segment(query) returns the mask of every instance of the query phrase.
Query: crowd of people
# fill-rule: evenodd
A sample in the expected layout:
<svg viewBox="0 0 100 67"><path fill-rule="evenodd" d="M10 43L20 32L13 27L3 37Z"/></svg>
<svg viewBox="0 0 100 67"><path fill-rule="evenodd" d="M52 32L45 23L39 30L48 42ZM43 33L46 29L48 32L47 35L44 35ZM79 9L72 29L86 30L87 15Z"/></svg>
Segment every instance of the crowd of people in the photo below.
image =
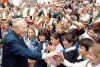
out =
<svg viewBox="0 0 100 67"><path fill-rule="evenodd" d="M100 32L100 3L90 0L77 0L79 1L73 0L60 1L59 2L55 2L51 4L50 2L42 4L35 3L31 4L27 4L24 2L18 6L13 5L13 3L2 4L0 7L0 30L1 28L0 39L1 42L0 47L0 65L3 67L33 67L31 66L38 67L99 67L100 65L100 36L99 38ZM29 64L27 64L27 59L28 61Z"/></svg>

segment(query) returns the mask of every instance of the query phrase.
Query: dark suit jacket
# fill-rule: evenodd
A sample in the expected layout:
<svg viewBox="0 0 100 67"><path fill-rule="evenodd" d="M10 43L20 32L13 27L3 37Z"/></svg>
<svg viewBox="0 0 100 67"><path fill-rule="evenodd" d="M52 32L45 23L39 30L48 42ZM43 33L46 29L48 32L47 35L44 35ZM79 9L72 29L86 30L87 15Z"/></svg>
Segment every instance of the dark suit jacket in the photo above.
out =
<svg viewBox="0 0 100 67"><path fill-rule="evenodd" d="M42 58L42 53L38 52L34 52L28 49L28 48L25 44L23 40L23 38L19 38L19 36L13 31L10 32L5 36L3 46L3 52L2 63L2 67L28 67L28 59L41 60Z"/></svg>

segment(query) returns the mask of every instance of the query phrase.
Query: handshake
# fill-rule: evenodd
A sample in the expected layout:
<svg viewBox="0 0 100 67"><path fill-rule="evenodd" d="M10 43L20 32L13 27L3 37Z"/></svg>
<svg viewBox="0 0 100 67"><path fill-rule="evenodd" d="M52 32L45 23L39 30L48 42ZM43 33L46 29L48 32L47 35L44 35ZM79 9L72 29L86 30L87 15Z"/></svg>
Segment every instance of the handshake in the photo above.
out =
<svg viewBox="0 0 100 67"><path fill-rule="evenodd" d="M59 56L61 62L62 61L63 62L64 61L64 57L62 51L56 50L53 51L47 54L46 59L48 58L52 58L51 57L55 59L57 59Z"/></svg>

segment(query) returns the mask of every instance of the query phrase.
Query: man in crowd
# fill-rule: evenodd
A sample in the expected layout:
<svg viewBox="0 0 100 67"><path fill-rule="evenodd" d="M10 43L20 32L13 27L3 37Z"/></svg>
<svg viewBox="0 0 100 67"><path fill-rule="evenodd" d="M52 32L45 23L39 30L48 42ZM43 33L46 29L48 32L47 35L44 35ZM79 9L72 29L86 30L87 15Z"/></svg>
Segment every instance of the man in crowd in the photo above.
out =
<svg viewBox="0 0 100 67"><path fill-rule="evenodd" d="M3 48L2 64L2 67L28 67L28 59L40 60L43 59L51 57L55 55L59 55L60 52L58 51L54 51L50 53L46 54L47 53L34 52L28 49L28 48L25 44L22 37L26 35L27 29L27 24L24 19L20 18L16 18L18 19L14 19L12 23L12 31L7 34L4 39Z"/></svg>

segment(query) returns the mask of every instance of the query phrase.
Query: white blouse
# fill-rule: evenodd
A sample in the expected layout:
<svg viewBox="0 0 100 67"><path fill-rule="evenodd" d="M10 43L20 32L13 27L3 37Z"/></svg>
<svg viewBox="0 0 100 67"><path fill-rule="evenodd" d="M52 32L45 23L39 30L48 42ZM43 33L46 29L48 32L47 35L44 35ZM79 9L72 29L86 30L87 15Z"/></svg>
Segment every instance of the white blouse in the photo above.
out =
<svg viewBox="0 0 100 67"><path fill-rule="evenodd" d="M60 62L66 66L70 66L77 67L92 67L92 63L89 62L89 60L87 60L77 63L74 64L69 62L70 61L64 60L64 62ZM94 66L96 67L100 67L100 64L96 65L98 66Z"/></svg>
<svg viewBox="0 0 100 67"><path fill-rule="evenodd" d="M90 18L90 16L87 12L87 14L82 16L81 18L80 16L80 20L82 20L84 22L88 21Z"/></svg>

